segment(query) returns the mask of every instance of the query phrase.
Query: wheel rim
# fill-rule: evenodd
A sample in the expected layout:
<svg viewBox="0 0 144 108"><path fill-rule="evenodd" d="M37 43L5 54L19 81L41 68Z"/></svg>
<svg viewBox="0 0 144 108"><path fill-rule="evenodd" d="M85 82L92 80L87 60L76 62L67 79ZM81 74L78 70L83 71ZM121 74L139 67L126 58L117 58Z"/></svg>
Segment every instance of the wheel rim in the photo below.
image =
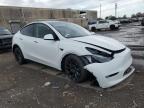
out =
<svg viewBox="0 0 144 108"><path fill-rule="evenodd" d="M15 52L15 57L18 62L21 62L22 58L21 53L19 49L16 49Z"/></svg>
<svg viewBox="0 0 144 108"><path fill-rule="evenodd" d="M75 81L79 80L81 73L81 69L77 61L73 59L69 59L66 64L65 67L66 72L68 76L70 79Z"/></svg>

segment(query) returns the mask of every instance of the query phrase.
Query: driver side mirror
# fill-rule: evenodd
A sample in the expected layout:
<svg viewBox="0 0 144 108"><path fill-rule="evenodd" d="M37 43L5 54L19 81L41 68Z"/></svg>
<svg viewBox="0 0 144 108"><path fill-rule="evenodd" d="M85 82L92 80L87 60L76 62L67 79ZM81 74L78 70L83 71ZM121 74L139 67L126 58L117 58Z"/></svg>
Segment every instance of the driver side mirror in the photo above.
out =
<svg viewBox="0 0 144 108"><path fill-rule="evenodd" d="M44 36L44 40L54 40L54 38L52 34L47 34Z"/></svg>

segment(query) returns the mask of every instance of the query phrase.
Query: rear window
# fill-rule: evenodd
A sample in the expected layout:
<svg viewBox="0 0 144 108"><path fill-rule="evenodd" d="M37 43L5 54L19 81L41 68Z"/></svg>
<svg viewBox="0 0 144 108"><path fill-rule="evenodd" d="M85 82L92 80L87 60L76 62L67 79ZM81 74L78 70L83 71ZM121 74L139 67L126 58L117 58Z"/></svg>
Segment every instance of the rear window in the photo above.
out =
<svg viewBox="0 0 144 108"><path fill-rule="evenodd" d="M34 29L34 25L36 24L31 24L27 26L22 29L21 30L20 32L24 35L28 36L35 37Z"/></svg>

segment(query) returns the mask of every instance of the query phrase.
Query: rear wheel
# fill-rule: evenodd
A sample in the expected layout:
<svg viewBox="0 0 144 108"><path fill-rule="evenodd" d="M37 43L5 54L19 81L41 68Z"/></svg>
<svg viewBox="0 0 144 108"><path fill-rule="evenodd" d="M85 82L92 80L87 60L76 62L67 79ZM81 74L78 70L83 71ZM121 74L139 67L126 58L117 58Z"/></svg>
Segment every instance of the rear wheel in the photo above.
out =
<svg viewBox="0 0 144 108"><path fill-rule="evenodd" d="M21 65L24 64L25 60L21 50L19 50L21 49L17 47L14 49L14 53L16 61Z"/></svg>
<svg viewBox="0 0 144 108"><path fill-rule="evenodd" d="M101 31L101 29L97 29L97 31Z"/></svg>
<svg viewBox="0 0 144 108"><path fill-rule="evenodd" d="M64 69L69 78L73 81L79 83L85 81L87 79L88 73L83 67L84 67L84 63L83 62L78 56L75 55L72 55L68 56L65 60Z"/></svg>
<svg viewBox="0 0 144 108"><path fill-rule="evenodd" d="M110 28L111 30L115 30L116 29L115 25L111 25Z"/></svg>
<svg viewBox="0 0 144 108"><path fill-rule="evenodd" d="M91 30L91 31L95 32L96 31L96 27L92 27Z"/></svg>

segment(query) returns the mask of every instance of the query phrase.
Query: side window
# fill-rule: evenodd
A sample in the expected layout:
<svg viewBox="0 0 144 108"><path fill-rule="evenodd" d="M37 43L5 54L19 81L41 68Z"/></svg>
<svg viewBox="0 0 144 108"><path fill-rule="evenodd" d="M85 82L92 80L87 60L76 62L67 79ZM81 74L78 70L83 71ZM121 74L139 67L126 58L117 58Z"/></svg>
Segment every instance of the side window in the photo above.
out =
<svg viewBox="0 0 144 108"><path fill-rule="evenodd" d="M52 29L47 26L43 24L37 24L37 30L36 28L37 33L37 37L40 38L45 38L43 37L47 34L53 34L51 35L55 36L55 34Z"/></svg>
<svg viewBox="0 0 144 108"><path fill-rule="evenodd" d="M35 37L34 29L34 25L36 24L31 24L27 26L22 29L21 30L20 32L24 35L28 36Z"/></svg>
<svg viewBox="0 0 144 108"><path fill-rule="evenodd" d="M100 24L107 23L106 21L99 21Z"/></svg>
<svg viewBox="0 0 144 108"><path fill-rule="evenodd" d="M96 24L98 22L94 21L92 22L88 22L88 25Z"/></svg>

